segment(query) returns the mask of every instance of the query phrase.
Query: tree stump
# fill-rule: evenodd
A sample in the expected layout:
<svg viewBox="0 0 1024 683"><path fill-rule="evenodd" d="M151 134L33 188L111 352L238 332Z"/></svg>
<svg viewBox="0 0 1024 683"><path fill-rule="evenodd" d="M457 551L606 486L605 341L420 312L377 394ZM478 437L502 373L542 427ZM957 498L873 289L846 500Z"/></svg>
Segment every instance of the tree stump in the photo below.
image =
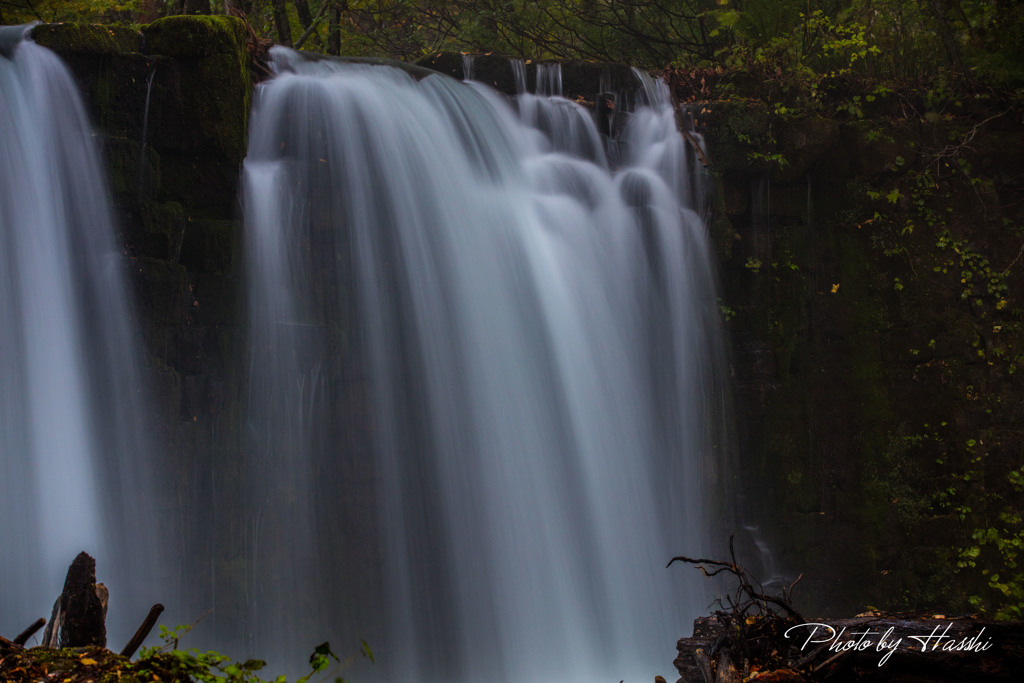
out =
<svg viewBox="0 0 1024 683"><path fill-rule="evenodd" d="M70 565L62 592L55 602L51 616L44 633L42 644L49 647L78 647L89 646L106 647L105 619L108 599L108 592L104 584L97 584L95 574L96 564L95 559L82 551Z"/></svg>

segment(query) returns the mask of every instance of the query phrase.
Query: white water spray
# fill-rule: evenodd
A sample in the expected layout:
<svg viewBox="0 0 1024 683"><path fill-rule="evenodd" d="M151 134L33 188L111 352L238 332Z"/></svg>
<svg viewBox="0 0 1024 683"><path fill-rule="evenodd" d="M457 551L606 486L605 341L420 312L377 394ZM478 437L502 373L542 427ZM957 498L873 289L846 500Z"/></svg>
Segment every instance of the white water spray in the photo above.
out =
<svg viewBox="0 0 1024 683"><path fill-rule="evenodd" d="M153 454L141 436L145 429L123 277L124 257L116 250L104 176L84 110L70 75L54 54L24 38L25 26L0 29L0 315L0 517L4 528L0 558L0 631L16 634L40 616L49 617L51 604L62 588L67 566L82 549L97 558L99 579L107 583L113 596L107 632L124 641L157 597L142 588L152 577L155 561L151 541L154 530L145 526L152 502L140 462Z"/></svg>
<svg viewBox="0 0 1024 683"><path fill-rule="evenodd" d="M521 96L516 110L492 90L434 75L418 81L397 69L316 61L279 48L273 52L279 75L258 92L244 174L252 347L246 454L256 463L250 499L252 607L246 638L260 654L283 635L288 648L330 635L333 644L362 636L376 649L381 680L482 681L648 680L670 668L673 643L707 605L699 577L664 569L669 556L707 549L707 487L713 474L718 322L703 222L690 203L687 153L662 87L652 84L623 135L623 169L613 173L586 110L555 96ZM361 427L372 437L372 448L362 453L348 437ZM341 388L354 377L362 379L361 393Z"/></svg>

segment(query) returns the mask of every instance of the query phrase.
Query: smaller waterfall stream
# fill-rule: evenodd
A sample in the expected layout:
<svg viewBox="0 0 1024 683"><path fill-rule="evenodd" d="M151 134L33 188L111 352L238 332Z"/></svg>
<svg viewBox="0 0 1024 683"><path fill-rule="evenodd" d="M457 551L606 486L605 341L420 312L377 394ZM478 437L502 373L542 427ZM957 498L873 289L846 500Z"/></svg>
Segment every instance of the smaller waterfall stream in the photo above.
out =
<svg viewBox="0 0 1024 683"><path fill-rule="evenodd" d="M138 190L137 195L140 203L146 195L146 184L147 180L146 175L146 153L148 142L148 134L150 100L153 80L156 73L155 66L147 78L146 93L143 115L143 121L142 130L140 138L140 145L138 179Z"/></svg>
<svg viewBox="0 0 1024 683"><path fill-rule="evenodd" d="M123 270L125 257L116 249L104 172L76 86L55 54L23 37L26 27L0 28L0 367L0 518L4 525L0 570L0 631L14 634L48 611L63 584L68 565L81 549L97 557L99 580L107 582L112 596L108 632L125 641L147 607L161 597L145 591L155 572L154 529L147 527L153 504L142 459L154 454L144 437L146 426Z"/></svg>
<svg viewBox="0 0 1024 683"><path fill-rule="evenodd" d="M482 85L433 75L417 81L398 69L306 60L285 48L273 50L278 75L258 92L244 174L252 354L245 454L251 462L248 575L253 602L242 638L262 654L275 645L294 648L329 635L333 644L364 638L377 650L380 680L483 681L648 680L671 665L671 643L706 605L699 578L663 568L672 553L706 548L705 490L713 477L718 321L703 221L691 208L691 164L663 87L649 80L620 142L622 169L612 170L589 112L562 97L521 94L514 104ZM552 65L543 80L551 90L560 82Z"/></svg>

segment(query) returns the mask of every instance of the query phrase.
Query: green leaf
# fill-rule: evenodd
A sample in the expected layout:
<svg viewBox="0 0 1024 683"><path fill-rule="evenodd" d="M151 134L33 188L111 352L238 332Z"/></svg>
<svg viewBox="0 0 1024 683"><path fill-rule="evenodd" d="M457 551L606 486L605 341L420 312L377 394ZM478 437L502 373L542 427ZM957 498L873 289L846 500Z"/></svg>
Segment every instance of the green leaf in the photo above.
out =
<svg viewBox="0 0 1024 683"><path fill-rule="evenodd" d="M361 640L362 651L365 656L372 662L370 663L375 663L374 656L370 647L365 640Z"/></svg>
<svg viewBox="0 0 1024 683"><path fill-rule="evenodd" d="M725 10L717 13L717 19L720 26L726 28L731 28L737 24L741 17L741 13L736 10Z"/></svg>

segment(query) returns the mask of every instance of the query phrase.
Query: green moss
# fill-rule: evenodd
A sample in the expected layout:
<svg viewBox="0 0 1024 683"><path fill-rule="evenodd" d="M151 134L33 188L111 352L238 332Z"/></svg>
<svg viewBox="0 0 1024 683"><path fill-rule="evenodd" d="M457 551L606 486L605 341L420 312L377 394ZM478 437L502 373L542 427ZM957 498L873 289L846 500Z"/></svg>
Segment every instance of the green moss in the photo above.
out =
<svg viewBox="0 0 1024 683"><path fill-rule="evenodd" d="M198 150L217 154L237 163L244 157L247 143L247 122L252 86L247 39L244 23L237 18L221 16L175 16L158 20L143 28L147 53L175 56L180 62L179 90L182 128L187 128Z"/></svg>
<svg viewBox="0 0 1024 683"><path fill-rule="evenodd" d="M153 680L154 676L147 669L144 675L133 671L133 664L129 659L104 648L67 648L61 649L35 647L14 651L0 659L0 680L16 683L48 679L81 681L88 680L104 683L113 682L132 683L136 681ZM187 679L163 676L163 680L182 681Z"/></svg>
<svg viewBox="0 0 1024 683"><path fill-rule="evenodd" d="M712 172L714 193L712 198L713 206L712 214L713 218L709 228L711 239L720 262L726 262L731 258L734 245L740 238L729 217L740 214L746 208L745 203L738 212L726 199L741 199L744 203L747 195L737 192L730 192L731 186L724 182L721 173Z"/></svg>
<svg viewBox="0 0 1024 683"><path fill-rule="evenodd" d="M240 226L238 221L228 220L208 220L200 219L187 222L181 253L181 263L191 271L213 273L223 273L231 270Z"/></svg>
<svg viewBox="0 0 1024 683"><path fill-rule="evenodd" d="M712 162L716 168L727 169L752 169L751 152L765 152L773 142L771 129L773 121L765 104L757 102L741 102L723 101L709 104L701 111L701 117L707 125L707 132Z"/></svg>
<svg viewBox="0 0 1024 683"><path fill-rule="evenodd" d="M135 246L139 255L156 258L176 260L180 251L186 222L186 215L183 207L178 202L146 202L139 207L139 228L135 233Z"/></svg>
<svg viewBox="0 0 1024 683"><path fill-rule="evenodd" d="M142 51L142 35L139 31L122 26L106 26L89 24L59 23L59 24L38 24L32 31L32 38L38 44L58 52L66 53L72 52L108 55Z"/></svg>
<svg viewBox="0 0 1024 683"><path fill-rule="evenodd" d="M247 144L247 117L250 105L251 83L246 56L244 60L239 54L230 54L200 61L187 76L199 93L189 102L194 108L194 112L203 132L214 147L224 152L232 159L241 160L245 155Z"/></svg>
<svg viewBox="0 0 1024 683"><path fill-rule="evenodd" d="M867 176L888 175L901 175L911 167L912 162L916 160L920 150L919 131L909 124L882 119L846 122L840 128L840 135L850 156L854 161L856 171Z"/></svg>
<svg viewBox="0 0 1024 683"><path fill-rule="evenodd" d="M244 22L237 18L220 15L192 15L188 16L173 16L160 19L142 28L142 32L145 38L145 51L150 54L160 54L181 57L204 57L214 55L236 55L245 49L247 36Z"/></svg>

